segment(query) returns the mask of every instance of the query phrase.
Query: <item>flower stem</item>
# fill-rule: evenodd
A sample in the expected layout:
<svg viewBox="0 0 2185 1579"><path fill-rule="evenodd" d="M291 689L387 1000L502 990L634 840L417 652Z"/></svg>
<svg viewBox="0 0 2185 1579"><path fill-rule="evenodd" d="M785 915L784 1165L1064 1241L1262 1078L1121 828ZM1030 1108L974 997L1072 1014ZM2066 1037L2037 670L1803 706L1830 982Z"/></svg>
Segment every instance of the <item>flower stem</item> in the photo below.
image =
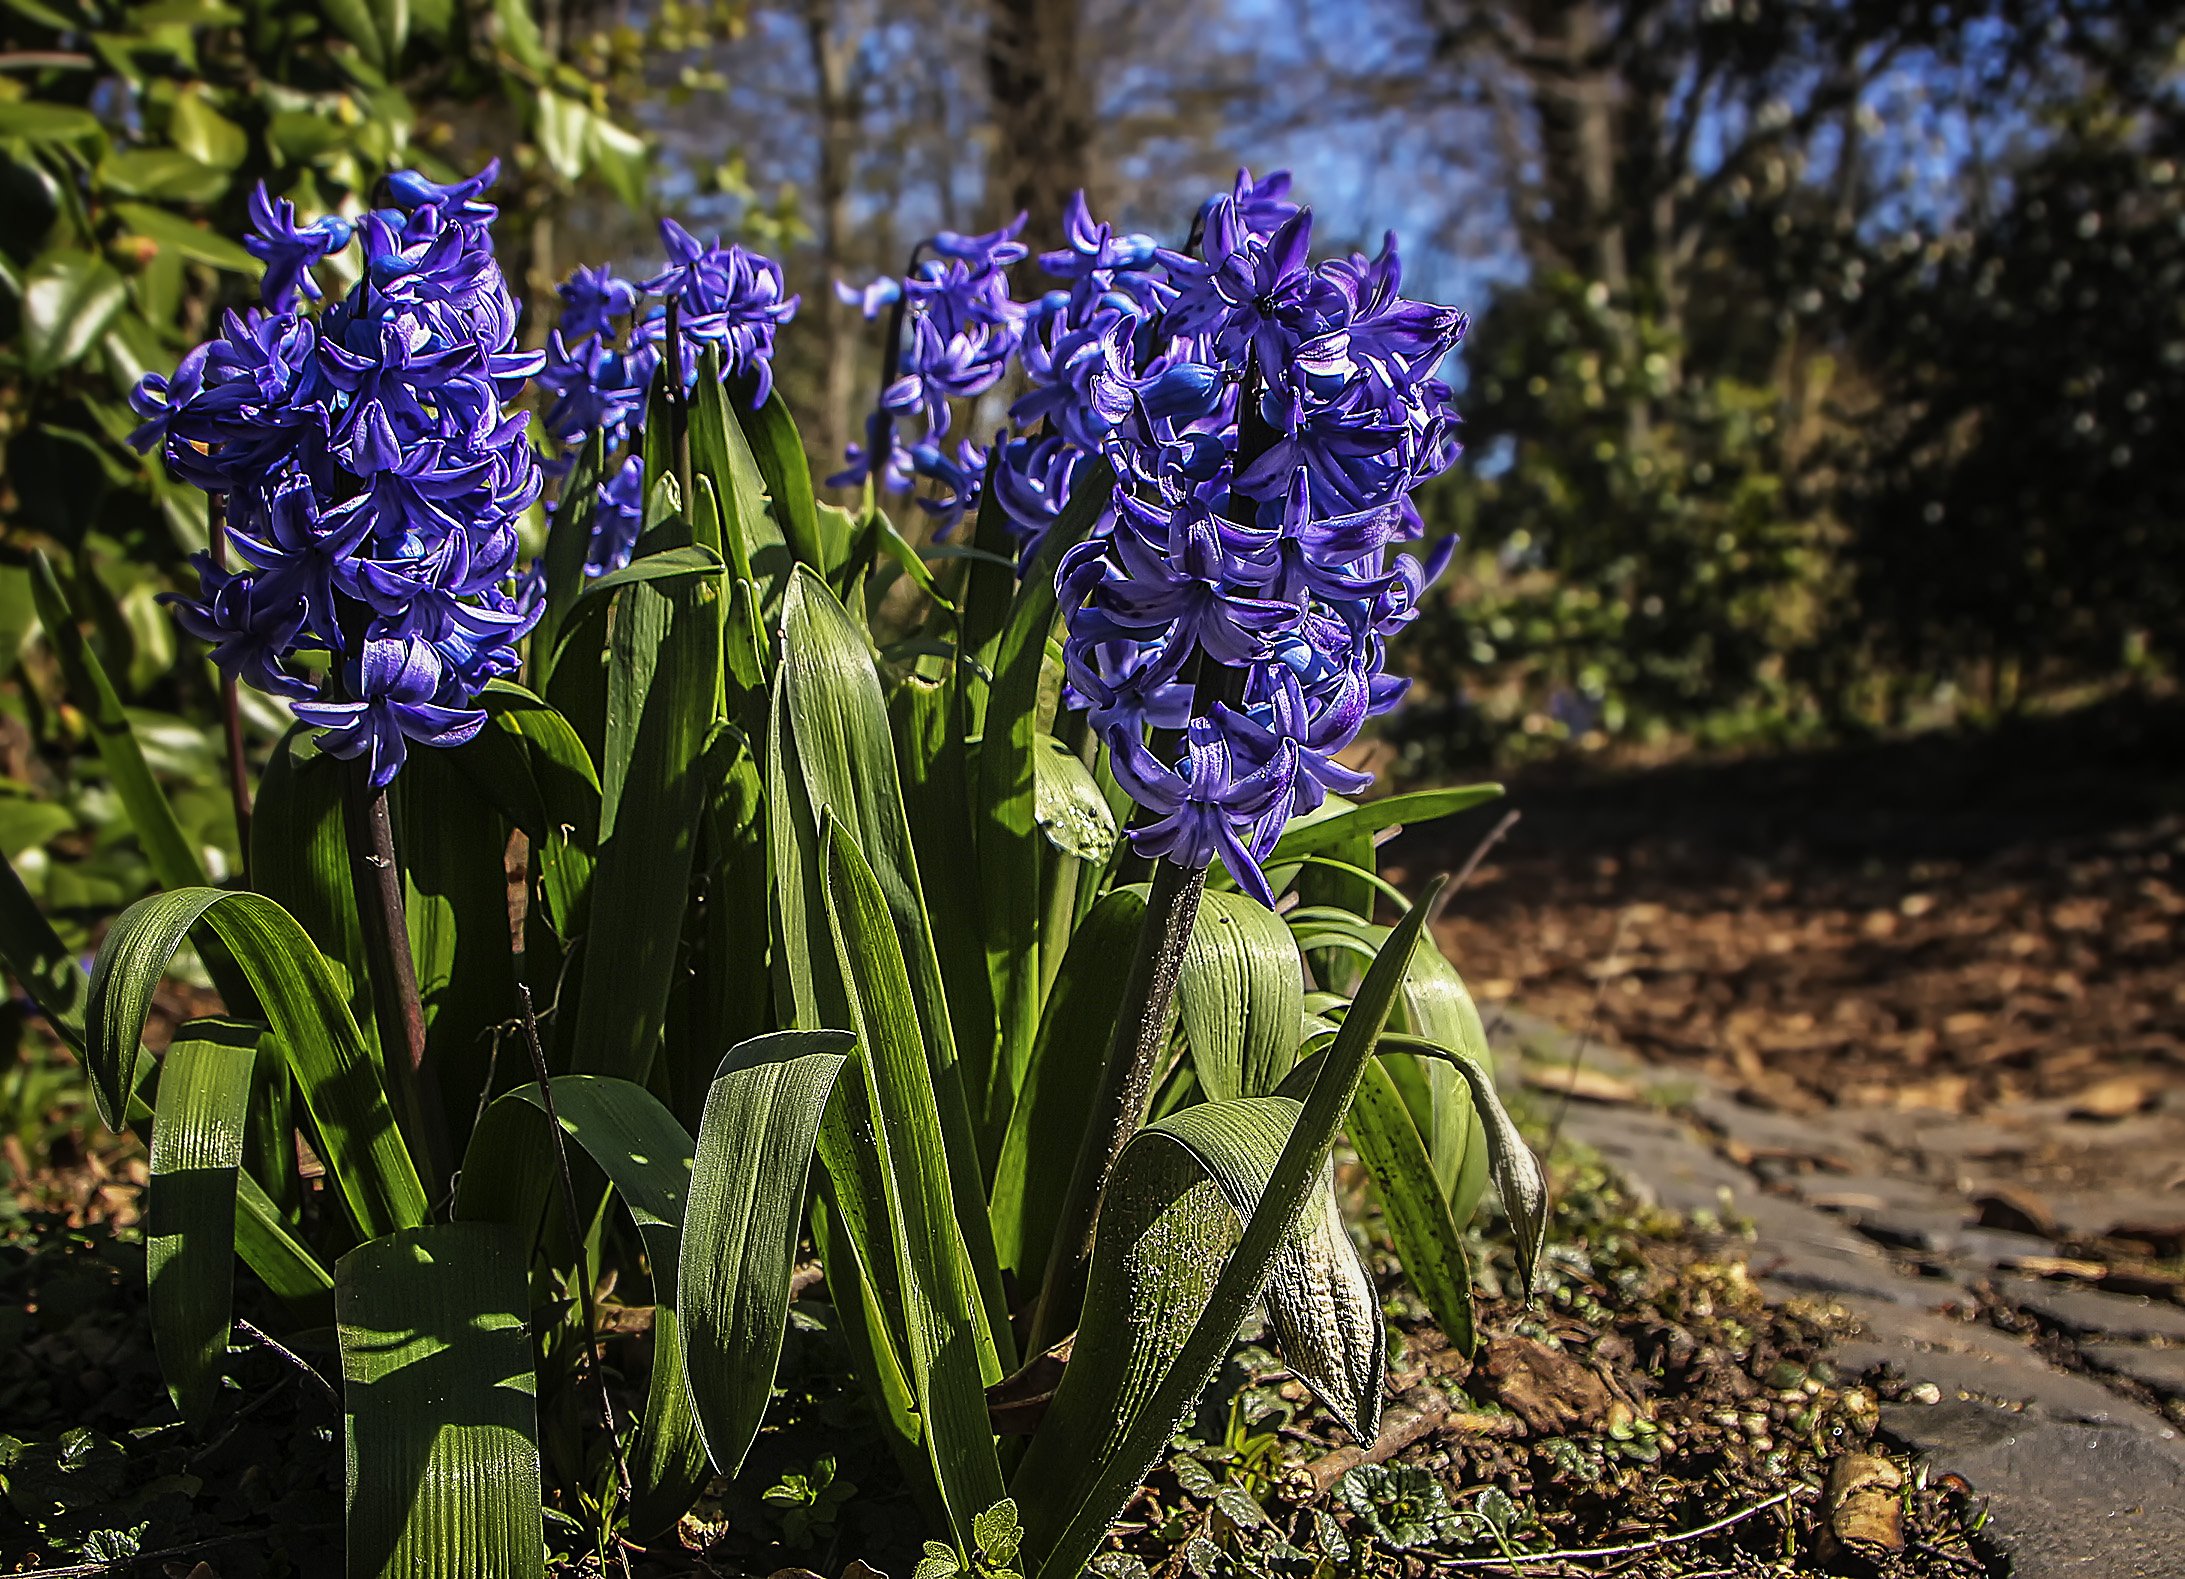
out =
<svg viewBox="0 0 2185 1579"><path fill-rule="evenodd" d="M233 673L222 673L221 690L230 794L238 841L240 869L246 889L250 887L252 807L240 714L238 682ZM208 496L210 549L214 565L225 570L228 560L224 494L214 493Z"/></svg>
<svg viewBox="0 0 2185 1579"><path fill-rule="evenodd" d="M683 353L679 295L669 295L665 310L665 351L663 362L667 383L668 403L673 413L672 452L683 520L694 529L698 518L695 496L689 413L689 392L683 381Z"/></svg>
<svg viewBox="0 0 2185 1579"><path fill-rule="evenodd" d="M425 1025L406 925L402 872L397 862L387 790L370 785L366 760L354 762L345 806L352 876L364 938L383 1063L400 1124L408 1138L429 1198L436 1199L450 1167L447 1127L438 1086L425 1074Z"/></svg>
<svg viewBox="0 0 2185 1579"><path fill-rule="evenodd" d="M1184 952L1194 926L1207 875L1205 867L1187 868L1165 859L1156 863L1132 964L1074 1168L1057 1222L1026 1353L1036 1356L1073 1327L1081 1300L1100 1199L1123 1147L1140 1124L1150 1092L1153 1072L1166 1039Z"/></svg>

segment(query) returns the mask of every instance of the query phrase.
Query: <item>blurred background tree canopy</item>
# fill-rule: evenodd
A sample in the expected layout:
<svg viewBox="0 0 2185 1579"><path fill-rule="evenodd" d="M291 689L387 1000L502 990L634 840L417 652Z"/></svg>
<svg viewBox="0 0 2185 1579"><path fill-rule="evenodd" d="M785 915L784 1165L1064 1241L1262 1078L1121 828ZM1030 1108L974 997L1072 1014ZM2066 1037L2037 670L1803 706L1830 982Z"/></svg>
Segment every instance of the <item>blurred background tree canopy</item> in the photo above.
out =
<svg viewBox="0 0 2185 1579"><path fill-rule="evenodd" d="M1367 218L1402 227L1408 288L1470 308L1476 328L1457 369L1470 458L1427 505L1465 544L1406 655L1424 682L1400 731L1421 761L1567 742L1784 741L1964 720L2126 685L2169 685L2185 627L2185 485L2173 455L2185 392L2185 200L2180 181L2181 20L2154 0L629 0L0 0L0 670L16 666L30 621L20 565L31 546L66 548L135 702L190 718L213 692L199 655L183 656L152 598L207 532L201 509L125 450L127 386L201 337L217 309L248 300L254 267L233 240L258 179L309 213L365 206L382 171L409 163L443 175L501 157L508 255L537 344L551 324L552 281L578 261L645 262L657 211L721 228L783 257L805 306L782 351L782 378L816 446L840 452L878 371L875 334L829 287L897 269L918 235L1029 213L1037 242L1081 184L1104 217L1173 237L1238 164L1294 167L1324 246L1379 246ZM8 688L8 776L56 729L31 684Z"/></svg>

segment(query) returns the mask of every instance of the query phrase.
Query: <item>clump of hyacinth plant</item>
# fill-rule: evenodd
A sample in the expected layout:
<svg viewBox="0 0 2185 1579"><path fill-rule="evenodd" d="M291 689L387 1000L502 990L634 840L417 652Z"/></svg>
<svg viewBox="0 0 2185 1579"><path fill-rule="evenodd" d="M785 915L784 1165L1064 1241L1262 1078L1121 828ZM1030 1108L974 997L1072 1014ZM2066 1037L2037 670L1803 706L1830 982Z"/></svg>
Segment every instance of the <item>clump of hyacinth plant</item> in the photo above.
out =
<svg viewBox="0 0 2185 1579"><path fill-rule="evenodd" d="M817 1256L830 1342L864 1385L841 1441L846 1475L905 1483L930 1532L968 1565L1013 1547L1031 1579L1077 1579L1257 1310L1328 1416L1370 1444L1386 1390L1380 1293L1340 1213L1329 1156L1340 1132L1364 1160L1408 1280L1460 1349L1472 1342L1463 1230L1491 1171L1530 1265L1543 1215L1538 1174L1496 1101L1479 1016L1416 906L1377 873L1377 835L1489 799L1491 785L1354 800L1368 781L1341 760L1366 720L1401 696L1386 653L1448 550L1421 552L1413 492L1457 454L1442 365L1463 317L1401 295L1396 250L1321 258L1280 175L1214 196L1180 249L1097 222L1081 197L1031 299L1022 223L922 242L906 275L853 294L888 324L876 410L842 480L867 487L860 513L824 504L770 361L796 303L769 259L664 224L665 266L642 277L579 269L542 358L516 350L516 308L491 254L490 172L445 186L405 172L362 218L310 218L262 193L252 210L265 299L140 393L144 441L226 509L179 614L228 674L288 699L298 716L266 764L241 888L207 885L142 759L49 565L35 579L41 617L165 887L112 918L88 981L0 862L0 954L83 1058L109 1125L148 1124L147 1276L161 1363L191 1424L217 1423L227 1398L232 1249L301 1330L333 1330L341 1348L349 1573L376 1579L542 1579L548 1542L578 1567L675 1528L714 1475L738 1476L769 1411L800 1261ZM193 935L226 1009L144 1056L143 1017L171 957ZM561 494L540 560L517 569L544 470ZM634 1347L646 1397L632 1417L601 1363ZM528 377L547 449L537 464L515 404ZM906 537L886 514L907 492L928 519ZM300 1177L299 1131L324 1181Z"/></svg>

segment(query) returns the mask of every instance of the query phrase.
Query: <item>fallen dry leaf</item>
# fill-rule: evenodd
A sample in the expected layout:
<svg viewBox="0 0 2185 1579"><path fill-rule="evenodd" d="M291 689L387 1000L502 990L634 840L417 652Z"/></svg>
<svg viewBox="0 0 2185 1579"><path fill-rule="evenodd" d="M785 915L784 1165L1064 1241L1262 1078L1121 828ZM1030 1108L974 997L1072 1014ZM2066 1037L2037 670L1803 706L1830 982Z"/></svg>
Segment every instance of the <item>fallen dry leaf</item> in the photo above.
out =
<svg viewBox="0 0 2185 1579"><path fill-rule="evenodd" d="M1643 1099L1643 1092L1631 1081L1580 1065L1547 1066L1528 1064L1522 1068L1523 1083L1532 1088L1557 1094L1567 1094L1575 1099L1610 1104L1635 1104Z"/></svg>
<svg viewBox="0 0 2185 1579"><path fill-rule="evenodd" d="M1500 1403L1521 1418L1539 1436L1553 1436L1597 1427L1606 1419L1615 1400L1600 1376L1574 1356L1520 1335L1495 1338L1486 1347L1479 1373Z"/></svg>
<svg viewBox="0 0 2185 1579"><path fill-rule="evenodd" d="M2084 1088L2073 1097L2068 1112L2071 1117L2098 1120L2115 1120L2131 1116L2151 1105L2159 1091L2159 1084L2154 1078L2144 1075L2119 1075L2104 1079Z"/></svg>

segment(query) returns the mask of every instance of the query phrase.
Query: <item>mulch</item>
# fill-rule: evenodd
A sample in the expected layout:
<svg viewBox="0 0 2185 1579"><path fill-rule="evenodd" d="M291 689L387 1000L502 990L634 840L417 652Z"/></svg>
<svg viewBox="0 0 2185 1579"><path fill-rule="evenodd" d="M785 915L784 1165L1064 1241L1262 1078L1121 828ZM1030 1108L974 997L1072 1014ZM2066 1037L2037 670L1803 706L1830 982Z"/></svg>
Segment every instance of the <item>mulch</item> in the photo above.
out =
<svg viewBox="0 0 2185 1579"><path fill-rule="evenodd" d="M1514 777L1506 805L1521 815L1451 905L1441 938L1483 1003L1511 1000L1570 1027L1596 1030L1648 1059L1696 1064L1753 1100L1791 1112L1833 1105L1974 1111L2036 1099L2064 1099L2111 1118L2156 1101L2185 1075L2185 703L2126 699L1973 737L1936 736L1848 749L1732 760L1544 768ZM1498 813L1488 810L1404 837L1391 853L1414 870L1459 866Z"/></svg>

